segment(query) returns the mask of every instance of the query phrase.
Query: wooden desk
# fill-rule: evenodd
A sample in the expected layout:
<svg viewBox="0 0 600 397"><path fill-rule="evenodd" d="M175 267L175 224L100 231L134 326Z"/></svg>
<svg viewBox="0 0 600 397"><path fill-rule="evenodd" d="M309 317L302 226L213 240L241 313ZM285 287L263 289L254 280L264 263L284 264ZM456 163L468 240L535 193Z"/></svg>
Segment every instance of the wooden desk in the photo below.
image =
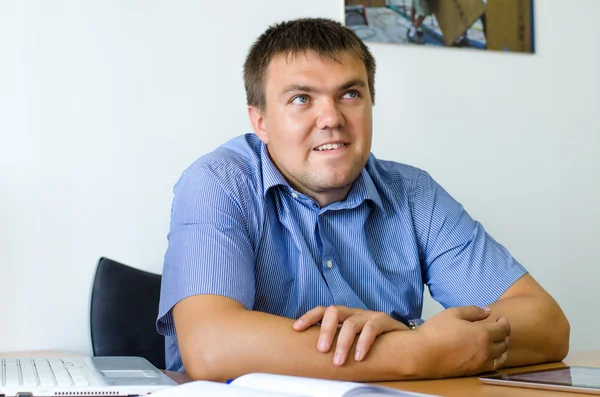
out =
<svg viewBox="0 0 600 397"><path fill-rule="evenodd" d="M518 388L487 385L482 383L475 377L458 378L437 380L415 381L379 382L379 385L410 391L447 397L553 397L581 397L587 394ZM569 354L563 362L508 369L497 371L503 373L507 373L527 370L552 368L573 365L600 367L600 350ZM166 374L178 383L184 383L190 380L185 373L165 371Z"/></svg>
<svg viewBox="0 0 600 397"><path fill-rule="evenodd" d="M529 389L489 385L482 384L476 377L421 381L383 382L378 384L390 387L411 391L448 397L468 397L472 396L483 397L573 397L575 396L580 397L587 395L579 393L570 393L554 391ZM563 367L569 365L576 365L596 367L600 367L600 351L591 351L589 352L573 353L568 355L563 362L508 369L497 371L502 373L519 372L517 371Z"/></svg>

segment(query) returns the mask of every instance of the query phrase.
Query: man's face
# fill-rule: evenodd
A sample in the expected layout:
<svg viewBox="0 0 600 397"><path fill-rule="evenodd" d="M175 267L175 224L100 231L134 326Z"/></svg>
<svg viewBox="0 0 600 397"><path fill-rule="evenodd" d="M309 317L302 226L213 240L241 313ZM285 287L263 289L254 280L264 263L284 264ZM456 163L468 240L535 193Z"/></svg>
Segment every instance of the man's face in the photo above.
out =
<svg viewBox="0 0 600 397"><path fill-rule="evenodd" d="M372 135L372 103L367 81L366 69L361 60L347 53L336 54L337 61L308 52L289 56L281 55L274 58L268 68L265 91L266 97L266 109L262 112L253 107L248 109L254 129L258 136L267 146L269 154L273 162L293 188L312 197L322 206L345 198L352 184L365 165L370 152Z"/></svg>

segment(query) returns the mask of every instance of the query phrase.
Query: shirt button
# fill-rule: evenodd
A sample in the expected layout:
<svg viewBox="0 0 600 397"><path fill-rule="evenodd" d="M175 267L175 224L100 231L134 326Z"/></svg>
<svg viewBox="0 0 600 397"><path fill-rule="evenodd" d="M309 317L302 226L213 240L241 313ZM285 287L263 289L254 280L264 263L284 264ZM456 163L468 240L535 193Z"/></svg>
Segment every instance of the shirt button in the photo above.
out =
<svg viewBox="0 0 600 397"><path fill-rule="evenodd" d="M292 194L293 199L294 198L297 199L298 197L298 193L297 195L294 191Z"/></svg>
<svg viewBox="0 0 600 397"><path fill-rule="evenodd" d="M332 260L328 260L327 262L327 266L329 269L333 268L333 264Z"/></svg>

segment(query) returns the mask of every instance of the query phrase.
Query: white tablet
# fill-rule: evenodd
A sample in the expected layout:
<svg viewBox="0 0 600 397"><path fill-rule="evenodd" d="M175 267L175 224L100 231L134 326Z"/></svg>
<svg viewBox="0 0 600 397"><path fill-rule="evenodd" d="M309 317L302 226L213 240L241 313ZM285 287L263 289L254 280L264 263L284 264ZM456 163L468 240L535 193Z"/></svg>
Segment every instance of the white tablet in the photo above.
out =
<svg viewBox="0 0 600 397"><path fill-rule="evenodd" d="M479 378L483 383L497 385L529 388L577 392L592 394L600 394L600 368L593 367L573 366L539 370L523 372L518 372L507 374L496 374L484 376Z"/></svg>

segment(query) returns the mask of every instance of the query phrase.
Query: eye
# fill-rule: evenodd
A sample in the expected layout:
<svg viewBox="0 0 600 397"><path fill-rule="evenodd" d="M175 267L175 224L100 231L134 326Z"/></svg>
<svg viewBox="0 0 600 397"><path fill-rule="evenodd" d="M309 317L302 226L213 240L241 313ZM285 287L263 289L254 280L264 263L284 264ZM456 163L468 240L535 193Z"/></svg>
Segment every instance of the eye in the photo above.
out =
<svg viewBox="0 0 600 397"><path fill-rule="evenodd" d="M349 90L351 91L347 91L344 95L343 98L354 99L360 97L360 92L357 90Z"/></svg>
<svg viewBox="0 0 600 397"><path fill-rule="evenodd" d="M292 97L291 103L296 104L301 104L299 105L305 104L309 102L309 99L308 95L302 94L300 95L298 95L293 98Z"/></svg>

